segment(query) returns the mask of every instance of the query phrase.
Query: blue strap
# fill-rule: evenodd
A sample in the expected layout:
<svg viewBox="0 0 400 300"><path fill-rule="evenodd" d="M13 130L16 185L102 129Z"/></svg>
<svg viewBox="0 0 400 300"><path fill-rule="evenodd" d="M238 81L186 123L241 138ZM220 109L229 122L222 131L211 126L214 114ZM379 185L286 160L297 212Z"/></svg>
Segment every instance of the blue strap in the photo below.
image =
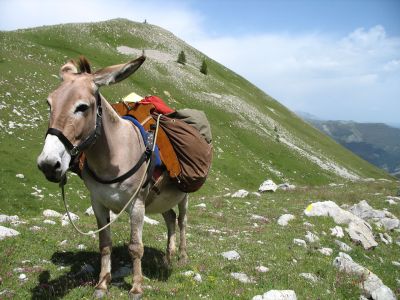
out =
<svg viewBox="0 0 400 300"><path fill-rule="evenodd" d="M125 115L127 116L123 116L122 118L127 120L133 123L139 130L141 134L145 145L147 146L147 139L148 133L140 123L140 122L133 117L129 115ZM154 152L155 156L155 160L154 162L156 167L161 166L162 163L161 162L159 150L158 146L156 145Z"/></svg>

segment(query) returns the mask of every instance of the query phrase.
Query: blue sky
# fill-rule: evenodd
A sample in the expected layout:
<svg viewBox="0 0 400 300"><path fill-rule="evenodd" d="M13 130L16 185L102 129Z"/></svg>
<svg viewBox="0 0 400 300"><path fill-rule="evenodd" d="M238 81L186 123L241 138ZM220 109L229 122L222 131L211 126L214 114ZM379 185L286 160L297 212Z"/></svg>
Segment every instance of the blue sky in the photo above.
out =
<svg viewBox="0 0 400 300"><path fill-rule="evenodd" d="M138 21L146 20L169 30L206 54L245 77L292 110L304 111L325 119L337 119L370 122L400 123L400 0L341 0L337 1L313 0L309 1L282 0L268 1L240 0L136 1L120 0L108 1L102 0L70 1L44 0L0 0L0 29L4 30L69 22L87 22L122 17Z"/></svg>

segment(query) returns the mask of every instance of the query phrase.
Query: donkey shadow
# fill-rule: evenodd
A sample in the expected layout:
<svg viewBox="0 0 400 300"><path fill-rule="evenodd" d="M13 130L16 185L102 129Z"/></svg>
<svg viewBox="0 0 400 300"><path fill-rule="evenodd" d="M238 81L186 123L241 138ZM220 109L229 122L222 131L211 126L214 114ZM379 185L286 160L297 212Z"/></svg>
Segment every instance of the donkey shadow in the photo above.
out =
<svg viewBox="0 0 400 300"><path fill-rule="evenodd" d="M100 253L91 251L81 251L77 252L54 252L51 258L52 263L62 268L70 266L70 271L54 279L50 280L51 276L48 270L43 271L39 274L38 283L35 287L31 289L31 299L58 299L62 298L72 290L78 287L87 286L94 287L97 283L98 278L100 271ZM167 281L172 272L171 268L165 263L165 253L155 248L145 247L144 254L142 261L143 276L160 281ZM111 281L111 285L118 286L120 289L127 290L131 289L131 285L125 282L124 277L130 275L132 268L131 258L128 253L127 245L114 247L112 253L112 273L122 268L124 272L119 272L119 276Z"/></svg>

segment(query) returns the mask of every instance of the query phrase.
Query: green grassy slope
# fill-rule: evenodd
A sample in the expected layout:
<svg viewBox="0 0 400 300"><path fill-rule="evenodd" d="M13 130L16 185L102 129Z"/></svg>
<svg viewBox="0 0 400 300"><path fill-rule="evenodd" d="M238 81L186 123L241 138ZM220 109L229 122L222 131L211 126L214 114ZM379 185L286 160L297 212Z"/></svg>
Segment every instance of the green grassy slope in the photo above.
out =
<svg viewBox="0 0 400 300"><path fill-rule="evenodd" d="M141 53L141 49L146 49L147 61L134 76L115 86L103 88L102 92L109 101L116 102L132 91L142 95L153 94L160 96L171 106L177 108L189 107L204 110L211 122L214 139L215 158L208 183L200 193L206 194L212 191L220 191L227 187L245 188L255 190L265 179L270 178L279 183L286 181L297 184L313 185L364 177L388 177L385 173L360 159L298 118L278 102L241 77L207 57L209 73L206 77L198 71L204 55L167 31L155 26L118 19L105 22L89 24L73 24L44 27L0 33L2 47L0 51L0 161L0 195L5 213L14 208L30 210L30 204L33 210L36 204L31 204L35 196L30 196L34 185L52 195L57 193L56 187L47 183L36 167L36 158L41 149L47 122L47 108L45 102L46 97L59 83L57 76L59 68L68 58L76 58L82 54L88 57L95 69L133 59L139 54L122 55L120 45L135 53ZM175 62L180 50L185 50L188 63L184 66ZM25 174L24 185L14 177L18 173ZM45 196L42 201L46 205L53 204Z"/></svg>

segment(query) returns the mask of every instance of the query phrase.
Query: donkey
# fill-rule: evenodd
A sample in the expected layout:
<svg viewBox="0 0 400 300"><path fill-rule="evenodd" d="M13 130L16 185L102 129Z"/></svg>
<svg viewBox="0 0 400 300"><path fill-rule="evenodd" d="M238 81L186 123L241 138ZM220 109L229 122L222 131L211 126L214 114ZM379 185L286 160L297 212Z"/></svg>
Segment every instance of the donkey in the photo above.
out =
<svg viewBox="0 0 400 300"><path fill-rule="evenodd" d="M43 149L37 160L38 167L50 182L62 182L73 158L82 151L86 156L86 162L82 172L82 178L90 193L91 202L99 229L108 224L110 219L110 210L116 213L120 212L137 189L139 193L126 210L130 218L130 240L128 248L133 264L133 274L132 287L129 293L130 298L140 299L143 293L142 284L143 279L141 261L144 251L142 240L142 232L145 213L161 213L166 223L168 234L166 253L166 259L169 263L175 254L175 226L177 218L180 231L179 262L185 263L188 257L186 251L186 213L188 205L188 195L178 189L168 176L164 176L159 193L150 192L154 183L150 182L145 187L139 186L140 180L144 174L146 164L139 164L146 148L139 129L130 122L121 118L107 101L98 91L101 86L117 83L133 74L146 59L142 56L125 64L110 66L92 73L89 62L82 56L77 64L72 59L60 68L61 85L48 96L50 111L49 127ZM99 245L101 256L101 270L94 294L95 298L103 298L107 293L107 286L111 280L111 258L112 242L109 227L99 232ZM95 177L106 181L118 178L123 180L113 183L100 183ZM124 176L134 165L137 170L132 176ZM179 214L178 219L172 207L178 206Z"/></svg>

